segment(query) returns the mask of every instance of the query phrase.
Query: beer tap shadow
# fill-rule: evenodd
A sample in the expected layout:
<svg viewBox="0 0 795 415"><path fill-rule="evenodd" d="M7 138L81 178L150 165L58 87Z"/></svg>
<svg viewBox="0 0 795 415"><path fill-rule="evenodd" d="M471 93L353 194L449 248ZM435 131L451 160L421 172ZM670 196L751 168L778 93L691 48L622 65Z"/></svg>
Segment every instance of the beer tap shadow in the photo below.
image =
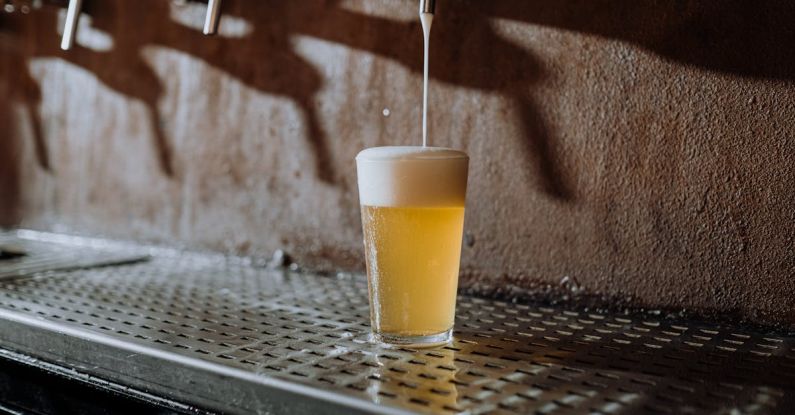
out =
<svg viewBox="0 0 795 415"><path fill-rule="evenodd" d="M40 114L39 108L41 101L41 90L36 80L32 78L26 68L15 68L14 72L18 73L19 88L21 89L22 95L17 97L19 101L24 102L25 109L29 117L30 117L35 158L41 168L45 171L52 172L48 148L44 134L42 120ZM25 62L17 56L16 62Z"/></svg>
<svg viewBox="0 0 795 415"><path fill-rule="evenodd" d="M129 48L125 45L117 45L110 51L98 51L76 44L70 51L63 51L57 46L60 35L57 30L59 24L58 8L47 6L32 10L28 15L12 17L17 21L6 22L8 27L13 30L18 42L24 42L26 35L40 40L25 54L19 53L16 69L23 81L18 88L20 92L19 99L23 101L30 115L35 144L36 157L43 169L52 171L38 105L41 99L41 92L37 82L30 73L29 62L35 58L57 58L90 72L105 86L125 96L142 102L146 109L153 139L153 144L161 170L167 177L172 177L174 173L171 151L166 135L159 122L157 107L163 88L157 76L139 55L140 48ZM86 15L98 14L93 16L95 21L102 21L103 6L96 2L86 1L84 7Z"/></svg>
<svg viewBox="0 0 795 415"><path fill-rule="evenodd" d="M446 7L439 12L445 14L445 18L438 19L433 46L434 60L430 63L433 77L443 82L475 89L505 97L513 107L515 123L520 127L517 136L502 138L513 142L520 150L523 171L529 173L527 178L533 189L561 202L571 202L575 200L575 190L571 184L573 180L561 166L562 158L553 128L539 111L533 95L534 89L548 77L542 62L530 49L519 46L496 32L488 15L479 13L477 8L465 3L456 7ZM480 115L471 113L470 118Z"/></svg>
<svg viewBox="0 0 795 415"><path fill-rule="evenodd" d="M711 1L639 2L631 0L567 0L552 2L537 0L526 1L498 0L486 2L466 0L466 4L479 12L495 18L553 27L625 42L636 45L677 64L719 73L755 79L795 80L795 57L790 52L795 41L795 32L791 23L795 17L795 3L772 0L749 2L741 0Z"/></svg>
<svg viewBox="0 0 795 415"><path fill-rule="evenodd" d="M551 127L537 109L532 96L532 88L542 82L546 75L539 60L532 52L509 41L495 31L487 14L480 13L471 1L439 6L432 33L429 75L433 81L499 95L507 98L514 108L520 131L518 136L499 138L514 142L522 153L523 170L528 171L533 188L557 200L571 202L574 198L574 190L559 163L560 156ZM305 19L316 23L300 26L301 32L307 35L336 42L396 61L416 74L422 74L422 46L421 29L418 21L402 22L387 18L367 15L335 7L317 10L318 14ZM413 1L405 1L405 7L415 6ZM469 114L462 117L475 117L481 114Z"/></svg>
<svg viewBox="0 0 795 415"><path fill-rule="evenodd" d="M17 129L10 100L0 99L0 147L0 228L15 226L21 219L19 215L22 201L22 175L19 156L20 146L14 134ZM0 76L2 70L0 64Z"/></svg>
<svg viewBox="0 0 795 415"><path fill-rule="evenodd" d="M793 7L768 2L770 11L757 6L738 27L730 29L722 46L734 38L740 49L751 54L741 56L730 47L704 47L716 41L715 33L732 25L736 16L748 11L739 1L719 5L684 2L657 4L652 9L623 0L620 14L604 0L593 2L566 0L562 3L464 0L456 3L440 3L433 33L430 75L435 81L503 96L513 104L520 133L507 139L522 150L523 169L531 176L532 187L559 201L575 200L574 177L563 168L566 159L555 137L554 126L547 122L534 97L534 88L551 76L530 47L519 46L496 31L492 21L497 18L588 33L636 44L675 62L718 72L757 78L791 79L795 74L794 59L778 50L782 45L761 40L784 34L775 24L773 30L763 24L767 17L778 23L783 17L795 17ZM110 2L86 1L85 13L92 15L95 26L111 34L116 44L112 50L99 52L78 46L71 52L57 50L57 16L50 10L31 13L39 39L52 39L50 43L39 41L35 55L58 57L92 72L108 87L145 104L161 169L168 176L174 175L173 153L156 107L164 89L162 82L142 56L143 47L154 45L187 53L258 91L291 99L300 110L306 143L314 157L317 178L328 183L341 183L327 132L323 129L315 99L324 82L318 70L294 50L293 36L304 35L330 41L390 59L417 74L421 73L421 33L418 21L406 22L345 9L338 0L303 2L279 0L263 1L225 0L223 13L250 22L251 32L241 37L206 37L195 28L186 27L172 21L168 2L149 0L142 2ZM37 159L44 168L51 167L36 110L38 95L34 80L27 96L34 125ZM130 30L134 24L119 24L123 19L148 30ZM405 7L416 7L414 0L404 0Z"/></svg>
<svg viewBox="0 0 795 415"><path fill-rule="evenodd" d="M795 59L787 46L793 42L792 20L795 16L795 4L770 0L752 4L736 0L724 2L658 2L650 5L643 2L599 0L595 1L565 0L561 2L498 0L491 1L464 0L454 3L439 3L432 37L431 78L444 83L502 95L513 103L522 132L516 138L520 143L526 170L532 172L534 188L561 202L575 200L574 177L564 169L565 155L556 141L554 127L546 121L533 97L533 89L551 76L545 70L544 63L531 50L544 45L520 47L496 32L491 21L497 19L546 26L614 39L638 46L681 66L754 79L795 80ZM310 20L318 22L301 28L308 34L337 42L395 60L416 73L421 73L421 42L418 22L402 23L386 18L363 15L333 7ZM416 1L404 0L405 7L415 6Z"/></svg>
<svg viewBox="0 0 795 415"><path fill-rule="evenodd" d="M324 183L341 186L347 185L341 172L335 165L329 138L322 125L315 101L316 96L323 86L323 80L318 70L294 50L292 26L294 22L290 20L297 9L306 8L308 4L285 1L273 1L257 2L238 0L228 0L223 2L223 15L241 19L251 24L251 32L241 38L218 36L204 36L197 30L172 23L172 30L156 39L156 43L165 47L187 53L261 93L286 98L293 102L299 110L302 121L304 139L314 158L315 176ZM168 9L159 14L168 17ZM156 0L153 3L164 4Z"/></svg>
<svg viewBox="0 0 795 415"><path fill-rule="evenodd" d="M11 43L0 43L0 56L3 60L3 69L2 79L6 80L6 98L4 103L10 106L10 102L17 102L21 104L30 120L30 126L32 131L33 147L35 160L43 170L51 172L51 164L39 109L42 96L39 84L31 75L28 69L26 60L18 45ZM6 18L0 21L0 30L8 34L16 30L14 22ZM8 134L12 131L16 131L11 119L5 121L12 127L5 129ZM5 114L9 119L14 117Z"/></svg>
<svg viewBox="0 0 795 415"><path fill-rule="evenodd" d="M164 92L164 88L157 74L145 60L142 54L143 49L146 44L146 38L137 35L141 32L129 32L126 25L111 24L120 20L141 18L142 10L136 14L133 10L122 11L108 6L107 2L89 0L84 3L83 11L85 15L91 16L93 25L98 29L111 35L115 44L112 49L105 51L98 51L76 44L73 49L65 52L54 47L50 50L52 54L93 73L102 84L124 96L141 102L145 109L153 146L159 168L166 177L174 178L176 174L174 163L173 151L158 110L158 104Z"/></svg>
<svg viewBox="0 0 795 415"><path fill-rule="evenodd" d="M13 23L6 16L0 16L0 91L4 91L4 96L0 97L0 228L19 225L23 200L22 146L18 138L23 128L16 110L21 106L30 120L33 150L36 163L45 171L51 171L51 165L38 106L41 100L41 90L36 80L31 77L22 54L17 45L7 42L9 32L15 30Z"/></svg>
<svg viewBox="0 0 795 415"><path fill-rule="evenodd" d="M122 1L113 2L112 6L98 4L97 9L113 15L96 18L97 27L114 34L114 38L124 40L112 51L116 57L107 74L110 78L120 61L117 56L127 57L126 69L138 64L140 73L146 74L145 79L138 78L133 82L109 82L113 88L127 94L126 85L134 84L132 94L141 94L141 88L150 90L142 99L151 110L153 119L157 116L156 105L162 90L159 79L143 60L141 53L144 46L157 46L181 52L199 60L263 94L285 97L295 103L300 112L306 142L314 157L316 176L325 183L334 184L343 183L335 169L326 134L321 124L314 100L323 83L317 70L293 51L291 35L279 17L285 2L252 2L224 1L223 14L238 17L251 24L251 32L242 37L206 36L195 28L184 26L172 20L170 7L184 7L196 2L174 5L158 0L147 0L134 3ZM120 19L140 20L148 22L148 27L156 29L130 34L114 28ZM158 140L163 162L171 158L167 141L163 135Z"/></svg>
<svg viewBox="0 0 795 415"><path fill-rule="evenodd" d="M125 54L117 55L107 58L117 63L113 67L97 68L93 71L102 83L118 92L141 102L144 106L151 136L152 144L160 170L167 177L172 178L176 177L174 162L173 150L165 130L165 126L158 110L158 104L163 93L163 87L156 73L139 55ZM75 50L69 61L74 63L90 61L96 52L83 50Z"/></svg>
<svg viewBox="0 0 795 415"><path fill-rule="evenodd" d="M172 152L157 111L157 104L163 92L161 81L141 55L144 46L153 45L181 51L201 60L263 93L286 97L296 103L302 114L308 144L315 158L317 178L328 183L344 183L335 169L327 135L321 125L314 100L323 83L318 71L293 50L292 35L307 35L338 42L351 47L393 59L418 74L421 70L420 28L418 22L404 22L356 13L340 8L337 0L298 5L288 1L253 2L240 0L230 0L224 3L224 13L242 18L252 23L252 32L242 38L206 37L194 28L185 27L171 21L168 2L148 0L146 7L128 2L105 2L87 1L84 12L92 17L97 28L111 34L115 44L112 50L99 52L77 45L72 51L64 52L57 49L57 16L52 10L35 12L34 23L40 39L53 39L52 45L38 44L36 56L57 57L94 73L103 84L128 97L141 101L146 106L162 171L170 177L174 174ZM540 189L560 199L566 199L571 195L555 164L554 146L550 142L551 136L530 99L528 90L542 75L537 62L529 53L496 35L485 15L480 15L465 7L447 8L448 17L438 20L434 37L431 77L442 82L503 94L515 103L524 132L520 140L530 167L536 170ZM496 65L517 66L509 79L494 76L484 63L496 59ZM169 29L129 32L118 22L122 19L147 22L148 27ZM475 48L463 48L460 43L462 33L475 42ZM44 165L50 165L43 150L40 159ZM33 129L41 132L40 122Z"/></svg>
<svg viewBox="0 0 795 415"><path fill-rule="evenodd" d="M281 0L258 2L243 0L226 0L223 15L236 17L252 23L252 31L242 38L206 37L196 30L172 23L170 30L155 35L149 42L168 48L181 51L201 60L262 93L286 97L296 103L303 116L307 142L315 157L317 177L324 182L341 185L345 183L335 165L329 139L321 125L315 102L316 95L323 86L323 81L317 69L294 51L292 36L302 35L330 41L394 60L419 75L422 69L421 31L418 21L402 22L387 18L357 13L341 7L339 0L300 3ZM470 7L449 7L439 12L445 14L443 19L437 19L434 30L430 76L437 81L503 95L513 103L522 132L515 138L522 151L525 170L531 171L531 181L537 189L559 200L571 200L574 194L557 162L559 157L552 133L531 98L531 88L543 79L544 74L537 58L530 52L504 39L495 32L487 16ZM150 0L148 16L168 16L167 3ZM502 68L499 76L495 76L491 65ZM137 8L122 2L115 6ZM413 2L406 1L406 7L414 7ZM262 60L250 59L259 55Z"/></svg>
<svg viewBox="0 0 795 415"><path fill-rule="evenodd" d="M92 18L92 23L97 29L110 34L114 41L114 47L107 51L96 51L77 44L69 52L58 49L58 28L57 8L49 7L38 9L23 17L11 16L22 20L12 22L19 37L35 35L39 39L48 39L52 42L38 41L32 54L9 60L18 63L18 72L26 74L27 93L19 94L31 110L32 128L36 134L36 155L43 167L50 168L40 117L36 109L39 95L37 82L29 74L28 62L34 58L56 57L93 73L102 84L125 96L142 102L146 109L160 168L167 177L174 177L173 152L158 111L158 104L164 89L161 81L142 55L144 46L154 45L183 52L199 59L263 93L286 97L294 102L301 112L307 140L316 162L316 175L321 181L332 184L341 183L335 170L326 137L313 102L315 94L322 86L322 81L316 69L293 51L290 35L277 20L278 9L253 3L227 2L224 12L231 12L243 4L247 7L238 15L247 15L249 7L262 22L253 25L253 33L242 39L204 36L198 30L182 26L171 20L168 1L148 0L145 8L138 3L85 1L83 13ZM146 27L169 29L159 30L129 31L119 23L121 18L130 21L143 20L151 23ZM264 57L260 61L251 56Z"/></svg>
<svg viewBox="0 0 795 415"><path fill-rule="evenodd" d="M33 130L34 152L38 163L43 170L51 173L53 172L48 148L44 135L43 124L39 111L40 95L36 95L36 98L32 101L28 101L25 103L27 112L31 119L31 127Z"/></svg>

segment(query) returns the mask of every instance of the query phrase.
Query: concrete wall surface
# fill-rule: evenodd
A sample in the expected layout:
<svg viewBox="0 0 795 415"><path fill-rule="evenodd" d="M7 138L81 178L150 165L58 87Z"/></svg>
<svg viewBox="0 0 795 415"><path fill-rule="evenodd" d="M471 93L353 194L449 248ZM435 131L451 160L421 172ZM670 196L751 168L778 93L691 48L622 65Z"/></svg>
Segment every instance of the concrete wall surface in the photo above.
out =
<svg viewBox="0 0 795 415"><path fill-rule="evenodd" d="M430 130L432 144L467 150L472 157L461 282L471 290L518 296L534 294L656 309L687 311L795 327L795 2L766 0L439 0L431 41ZM309 268L364 270L354 157L363 147L420 143L421 41L416 0L225 0L219 36L202 36L205 3L181 0L86 0L75 49L65 52L58 49L63 10L49 1L39 8L22 1L0 13L0 224L135 240L264 257L281 248Z"/></svg>

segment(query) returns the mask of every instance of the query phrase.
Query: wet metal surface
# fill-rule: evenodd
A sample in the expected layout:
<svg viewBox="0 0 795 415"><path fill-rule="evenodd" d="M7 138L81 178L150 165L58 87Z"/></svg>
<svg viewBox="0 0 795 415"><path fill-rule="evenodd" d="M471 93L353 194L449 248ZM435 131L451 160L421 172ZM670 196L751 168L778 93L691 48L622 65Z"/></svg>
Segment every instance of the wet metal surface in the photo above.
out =
<svg viewBox="0 0 795 415"><path fill-rule="evenodd" d="M147 262L120 266L66 271L49 271L0 283L0 345L56 363L208 409L236 413L259 412L332 412L509 413L570 414L791 413L795 406L795 336L763 333L738 327L506 303L463 296L459 298L455 341L447 347L422 350L383 348L368 342L367 282L359 275L343 274L333 277L251 267L240 261L187 255L156 257Z"/></svg>
<svg viewBox="0 0 795 415"><path fill-rule="evenodd" d="M95 247L79 247L25 238L19 238L16 233L0 233L0 280L12 278L18 278L49 270L56 270L75 269L128 263L145 260L145 254L112 250L99 249ZM26 231L20 231L24 235Z"/></svg>

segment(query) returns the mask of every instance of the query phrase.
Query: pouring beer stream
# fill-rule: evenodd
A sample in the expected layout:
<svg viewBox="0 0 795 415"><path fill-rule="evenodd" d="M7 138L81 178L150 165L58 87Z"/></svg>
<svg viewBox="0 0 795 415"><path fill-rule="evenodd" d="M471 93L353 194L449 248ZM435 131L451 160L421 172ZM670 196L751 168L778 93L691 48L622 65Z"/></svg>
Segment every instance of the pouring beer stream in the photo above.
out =
<svg viewBox="0 0 795 415"><path fill-rule="evenodd" d="M427 126L428 104L428 89L429 67L429 43L430 35L435 9L435 0L421 0L419 12L422 26L424 41L424 54L423 77L423 108L422 123L423 147L428 147L428 130Z"/></svg>

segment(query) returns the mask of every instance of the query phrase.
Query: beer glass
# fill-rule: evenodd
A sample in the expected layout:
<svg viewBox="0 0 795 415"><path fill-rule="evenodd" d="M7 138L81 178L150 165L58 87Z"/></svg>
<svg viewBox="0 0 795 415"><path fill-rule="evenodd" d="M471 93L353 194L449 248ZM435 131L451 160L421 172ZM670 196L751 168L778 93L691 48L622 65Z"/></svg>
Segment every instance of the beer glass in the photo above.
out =
<svg viewBox="0 0 795 415"><path fill-rule="evenodd" d="M452 149L433 147L376 147L361 151L356 158L369 291L371 324L374 340L385 343L418 346L428 346L444 344L452 338L463 229L468 166L469 159L466 153Z"/></svg>

